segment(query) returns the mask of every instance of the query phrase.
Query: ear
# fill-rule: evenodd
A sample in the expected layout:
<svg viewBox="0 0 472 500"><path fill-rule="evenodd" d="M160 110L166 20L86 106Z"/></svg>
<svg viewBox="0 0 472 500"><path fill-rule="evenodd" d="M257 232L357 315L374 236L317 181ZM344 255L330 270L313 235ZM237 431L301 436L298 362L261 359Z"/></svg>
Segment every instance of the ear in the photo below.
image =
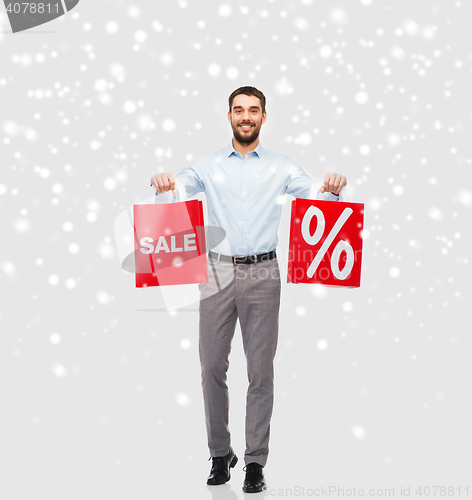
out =
<svg viewBox="0 0 472 500"><path fill-rule="evenodd" d="M228 111L228 120L231 125L231 112Z"/></svg>
<svg viewBox="0 0 472 500"><path fill-rule="evenodd" d="M262 124L264 124L266 120L267 114L267 113L265 110L262 116Z"/></svg>

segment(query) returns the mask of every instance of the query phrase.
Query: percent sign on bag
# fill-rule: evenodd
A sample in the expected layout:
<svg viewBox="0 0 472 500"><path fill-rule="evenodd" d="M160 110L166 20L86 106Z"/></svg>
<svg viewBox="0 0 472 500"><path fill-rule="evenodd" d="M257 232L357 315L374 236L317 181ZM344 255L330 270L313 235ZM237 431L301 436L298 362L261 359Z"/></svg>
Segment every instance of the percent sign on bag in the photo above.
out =
<svg viewBox="0 0 472 500"><path fill-rule="evenodd" d="M330 286L353 287L360 287L362 261L362 249L363 241L362 237L364 209L364 204L333 201L303 199L297 198L292 203L287 283L316 283Z"/></svg>

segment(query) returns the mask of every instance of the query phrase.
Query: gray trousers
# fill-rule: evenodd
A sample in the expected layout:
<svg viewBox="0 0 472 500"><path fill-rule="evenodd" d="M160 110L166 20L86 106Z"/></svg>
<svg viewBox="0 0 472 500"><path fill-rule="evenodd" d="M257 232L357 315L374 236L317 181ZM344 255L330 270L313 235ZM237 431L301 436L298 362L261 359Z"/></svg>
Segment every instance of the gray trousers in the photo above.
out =
<svg viewBox="0 0 472 500"><path fill-rule="evenodd" d="M200 284L199 327L199 351L208 444L211 457L228 455L231 442L228 424L229 418L229 396L226 382L231 346L238 317L240 322L244 350L247 362L247 373L249 384L247 392L245 431L246 438L245 463L256 462L265 467L269 451L270 421L272 413L274 396L274 377L273 362L277 346L281 283L277 258L252 264L236 264L214 260L208 256L208 266L209 284Z"/></svg>

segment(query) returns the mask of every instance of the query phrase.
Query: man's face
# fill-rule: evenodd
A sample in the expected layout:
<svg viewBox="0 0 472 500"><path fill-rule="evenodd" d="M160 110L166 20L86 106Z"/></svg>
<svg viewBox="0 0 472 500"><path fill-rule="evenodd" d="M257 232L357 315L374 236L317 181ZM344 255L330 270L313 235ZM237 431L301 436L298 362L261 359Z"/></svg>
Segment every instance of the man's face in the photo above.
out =
<svg viewBox="0 0 472 500"><path fill-rule="evenodd" d="M242 94L238 94L233 100L231 112L228 112L228 119L232 128L234 136L239 143L244 144L251 144L257 139L262 125L266 119L266 112L262 113L262 107L259 98L255 96L249 96Z"/></svg>

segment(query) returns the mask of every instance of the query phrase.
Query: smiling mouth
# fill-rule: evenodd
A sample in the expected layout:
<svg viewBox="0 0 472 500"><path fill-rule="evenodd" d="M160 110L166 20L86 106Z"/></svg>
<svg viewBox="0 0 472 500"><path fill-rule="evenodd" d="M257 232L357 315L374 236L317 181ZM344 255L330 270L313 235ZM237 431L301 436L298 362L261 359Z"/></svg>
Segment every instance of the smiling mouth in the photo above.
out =
<svg viewBox="0 0 472 500"><path fill-rule="evenodd" d="M248 131L252 129L254 127L251 125L241 125L240 128L245 131Z"/></svg>

